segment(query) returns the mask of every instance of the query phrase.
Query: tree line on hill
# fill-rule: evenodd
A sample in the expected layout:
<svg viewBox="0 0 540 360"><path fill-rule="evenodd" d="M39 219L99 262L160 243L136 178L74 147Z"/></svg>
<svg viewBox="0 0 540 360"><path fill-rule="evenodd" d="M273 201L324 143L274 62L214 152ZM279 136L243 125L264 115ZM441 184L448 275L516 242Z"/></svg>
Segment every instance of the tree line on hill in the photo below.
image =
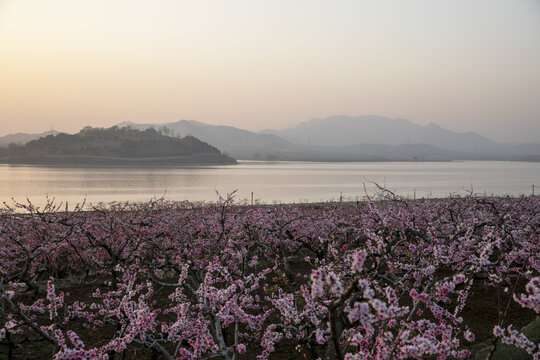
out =
<svg viewBox="0 0 540 360"><path fill-rule="evenodd" d="M98 128L86 127L74 135L63 133L46 136L29 142L23 145L12 144L0 149L0 158L14 160L32 157L104 157L127 158L152 158L185 157L204 155L212 155L216 159L234 162L234 160L221 153L217 148L192 136L187 136L180 138L168 136L151 128L142 131L133 128L114 126L110 128Z"/></svg>

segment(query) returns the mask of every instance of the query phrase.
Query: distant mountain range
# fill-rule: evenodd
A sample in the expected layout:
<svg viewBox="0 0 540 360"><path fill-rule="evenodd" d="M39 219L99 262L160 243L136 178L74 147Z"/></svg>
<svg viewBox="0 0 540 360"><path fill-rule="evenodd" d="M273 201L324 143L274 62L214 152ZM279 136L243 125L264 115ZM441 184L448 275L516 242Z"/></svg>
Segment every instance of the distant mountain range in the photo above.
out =
<svg viewBox="0 0 540 360"><path fill-rule="evenodd" d="M118 126L130 126L140 129L152 128L159 129L166 129L177 135L190 134L217 147L236 158L250 160L291 160L314 161L439 161L462 160L509 160L540 161L540 144L500 144L473 132L459 133L445 129L433 123L426 126L415 124L407 120L373 116L350 117L343 115L301 122L298 126L284 130L264 130L258 133L227 126L210 125L195 121L182 120L177 122L157 124L137 124L125 121Z"/></svg>
<svg viewBox="0 0 540 360"><path fill-rule="evenodd" d="M14 144L23 145L32 140L38 139L50 135L55 135L59 132L52 130L46 132L34 134L20 133L11 134L4 136L0 137L0 147L5 147L10 144Z"/></svg>
<svg viewBox="0 0 540 360"><path fill-rule="evenodd" d="M540 143L520 144L501 144L473 132L459 133L445 129L433 123L426 126L416 124L404 119L395 119L378 116L365 116L353 117L342 115L303 122L293 128L282 130L265 130L258 133L233 127L211 125L191 120L184 120L168 123L152 123L140 124L125 122L118 124L119 127L129 126L135 129L143 130L153 128L165 135L174 136L182 136L191 135L216 147L234 158L249 160L289 160L312 161L439 161L462 160L507 160L540 161ZM0 138L1 145L4 138Z"/></svg>
<svg viewBox="0 0 540 360"><path fill-rule="evenodd" d="M451 152L442 150L432 146L418 145L391 146L375 144L365 144L348 146L304 145L297 142L293 139L287 140L280 136L274 134L260 133L253 132L229 126L220 126L210 125L191 120L182 120L177 122L160 124L138 124L130 122L121 122L118 126L127 126L141 130L151 128L176 136L191 135L210 143L235 158L247 160L274 160L297 161L382 161L395 160L399 161L416 160L452 160Z"/></svg>
<svg viewBox="0 0 540 360"><path fill-rule="evenodd" d="M351 117L343 115L313 120L303 122L292 128L284 130L265 130L261 133L278 135L295 143L334 146L353 145L367 143L389 145L416 144L430 144L444 149L475 152L480 148L494 146L494 142L473 132L459 133L444 129L437 125L432 123L426 126L416 124L404 119L394 119L378 116L369 116Z"/></svg>
<svg viewBox="0 0 540 360"><path fill-rule="evenodd" d="M446 150L457 151L468 157L496 156L502 159L514 156L540 155L540 144L529 144L511 145L497 143L474 132L459 133L445 129L433 123L426 126L416 124L404 119L394 119L378 116L366 116L352 117L343 115L319 119L314 119L304 122L290 129L282 130L265 130L261 133L276 135L293 142L300 144L311 144L331 146L357 145L367 143L398 146L405 144L427 144Z"/></svg>
<svg viewBox="0 0 540 360"><path fill-rule="evenodd" d="M115 126L108 129L86 127L76 134L72 135L63 133L45 136L22 145L12 145L0 149L0 163L62 165L112 165L147 166L235 164L236 160L222 153L216 148L191 136L177 138L163 135L152 129L147 129L143 131L131 128L120 128Z"/></svg>

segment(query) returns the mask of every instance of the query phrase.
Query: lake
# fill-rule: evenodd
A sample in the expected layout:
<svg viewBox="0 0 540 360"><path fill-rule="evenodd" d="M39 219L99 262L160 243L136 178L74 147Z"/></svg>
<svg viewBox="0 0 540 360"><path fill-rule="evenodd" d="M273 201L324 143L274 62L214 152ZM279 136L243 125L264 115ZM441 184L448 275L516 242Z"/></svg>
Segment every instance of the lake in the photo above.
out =
<svg viewBox="0 0 540 360"><path fill-rule="evenodd" d="M452 193L464 195L469 191L480 194L512 195L531 194L533 184L540 193L540 163L475 161L451 162L423 162L321 163L299 162L266 162L240 161L238 165L182 168L91 168L0 165L0 200L10 203L12 198L21 202L29 198L34 204L41 205L46 202L46 196L55 197L57 201L68 201L71 208L86 198L87 203L122 201L144 201L163 196L168 200L217 201L216 191L224 195L237 189L236 199L250 201L252 191L255 202L276 203L310 202L339 200L340 196L345 200L361 199L365 194L364 183L369 194L373 194L376 182L401 195L412 197L444 197Z"/></svg>

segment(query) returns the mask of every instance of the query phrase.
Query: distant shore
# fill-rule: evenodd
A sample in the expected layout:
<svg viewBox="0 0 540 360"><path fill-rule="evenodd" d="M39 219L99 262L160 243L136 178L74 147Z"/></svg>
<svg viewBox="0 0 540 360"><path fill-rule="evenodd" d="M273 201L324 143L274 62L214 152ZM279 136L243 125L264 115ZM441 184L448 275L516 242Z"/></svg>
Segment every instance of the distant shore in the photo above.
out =
<svg viewBox="0 0 540 360"><path fill-rule="evenodd" d="M40 165L97 166L140 166L145 167L168 166L186 166L209 165L233 165L238 164L236 160L224 154L195 154L197 155L162 157L121 157L99 156L71 156L67 155L57 156L48 155L40 156L35 155L29 156L8 157L0 158L0 164L25 165Z"/></svg>

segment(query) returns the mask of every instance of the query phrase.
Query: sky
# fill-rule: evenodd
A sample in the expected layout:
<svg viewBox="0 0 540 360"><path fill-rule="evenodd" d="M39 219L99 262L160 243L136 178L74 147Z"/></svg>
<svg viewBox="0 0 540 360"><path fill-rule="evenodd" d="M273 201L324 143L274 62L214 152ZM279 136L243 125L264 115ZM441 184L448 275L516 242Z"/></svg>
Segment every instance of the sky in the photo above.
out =
<svg viewBox="0 0 540 360"><path fill-rule="evenodd" d="M372 1L348 0L160 0L0 0L0 135L17 132L40 132L52 129L74 133L86 125L105 127L124 121L163 123L187 119L254 130L287 128L306 120L340 114L397 117L426 125L432 122L454 131L476 131L497 141L512 142L540 142L540 0L388 0Z"/></svg>

